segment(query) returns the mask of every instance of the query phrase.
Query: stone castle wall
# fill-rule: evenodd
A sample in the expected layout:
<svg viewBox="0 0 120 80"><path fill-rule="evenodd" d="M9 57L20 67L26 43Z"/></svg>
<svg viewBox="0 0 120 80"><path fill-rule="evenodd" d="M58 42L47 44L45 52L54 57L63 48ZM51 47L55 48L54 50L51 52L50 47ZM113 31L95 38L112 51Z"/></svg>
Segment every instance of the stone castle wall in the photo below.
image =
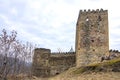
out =
<svg viewBox="0 0 120 80"><path fill-rule="evenodd" d="M55 54L57 53L52 53L50 57L50 62L51 70L50 74L53 75L59 74L60 73L70 68L71 67L75 66L75 53L59 53Z"/></svg>
<svg viewBox="0 0 120 80"><path fill-rule="evenodd" d="M75 52L68 52L56 53L58 52L50 53L52 52L48 49L41 48L37 48L37 50L36 48L34 52L33 67L33 75L40 77L47 77L56 75L70 68L71 67L75 66L76 59L75 58Z"/></svg>
<svg viewBox="0 0 120 80"><path fill-rule="evenodd" d="M87 65L92 63L96 63L100 62L102 56L109 56L109 48L108 24L108 11L106 10L100 9L102 10L96 9L98 10L87 10L89 11L83 10L85 11L80 10L80 11L77 22L76 27L76 35L75 52L73 52L51 53L51 50L49 49L42 48L38 48L34 50L33 65L33 75L40 77L47 77L56 75L74 66L78 67ZM113 52L112 50L110 53L112 54Z"/></svg>

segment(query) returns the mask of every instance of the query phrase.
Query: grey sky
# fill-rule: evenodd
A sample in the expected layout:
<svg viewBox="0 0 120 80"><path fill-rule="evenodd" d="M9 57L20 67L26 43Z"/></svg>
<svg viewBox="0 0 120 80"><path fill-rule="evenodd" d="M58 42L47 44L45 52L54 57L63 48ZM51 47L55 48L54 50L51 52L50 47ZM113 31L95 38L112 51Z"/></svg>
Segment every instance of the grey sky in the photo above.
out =
<svg viewBox="0 0 120 80"><path fill-rule="evenodd" d="M28 41L33 43L34 44L39 44L39 48L40 47L50 48L52 51L57 51L58 48L61 48L62 51L69 51L70 48L75 46L75 33L76 23L80 9L99 9L103 8L104 9L108 9L109 13L109 25L110 45L110 49L120 49L119 45L120 43L120 33L119 35L120 29L120 14L119 6L120 1L118 0L0 0L0 31L2 28L6 28L8 30L16 30L18 33L18 37L21 41L25 42Z"/></svg>

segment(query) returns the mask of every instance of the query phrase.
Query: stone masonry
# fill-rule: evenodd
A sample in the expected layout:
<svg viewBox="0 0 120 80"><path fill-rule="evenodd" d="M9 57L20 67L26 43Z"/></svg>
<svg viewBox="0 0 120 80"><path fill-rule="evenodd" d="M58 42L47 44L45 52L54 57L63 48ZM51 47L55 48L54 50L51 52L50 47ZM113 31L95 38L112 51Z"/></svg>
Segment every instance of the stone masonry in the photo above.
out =
<svg viewBox="0 0 120 80"><path fill-rule="evenodd" d="M75 56L75 52L70 52L56 53L51 53L50 49L40 48L36 48L34 51L33 63L32 67L33 65L33 75L37 76L38 77L47 77L56 75L70 68L71 67L75 66L75 61L76 63Z"/></svg>
<svg viewBox="0 0 120 80"><path fill-rule="evenodd" d="M106 10L100 9L102 10L96 9L98 10L91 10L93 11L87 10L89 11L83 10L85 11L80 10L80 11L76 26L76 37L75 48L75 52L71 52L57 53L51 53L51 50L49 49L41 48L37 48L34 50L33 65L32 64L33 75L40 77L47 77L56 75L67 70L72 67L78 67L85 66L89 64L96 63L100 62L100 58L103 56L108 56L109 54L109 44L108 27L108 11Z"/></svg>
<svg viewBox="0 0 120 80"><path fill-rule="evenodd" d="M92 63L96 63L100 62L100 58L105 55L109 55L109 46L108 29L108 11L106 10L100 9L102 10L96 9L98 10L91 10L93 11L87 10L89 11L83 10L85 11L80 10L79 16L77 21L76 30L76 66L78 67L87 65Z"/></svg>

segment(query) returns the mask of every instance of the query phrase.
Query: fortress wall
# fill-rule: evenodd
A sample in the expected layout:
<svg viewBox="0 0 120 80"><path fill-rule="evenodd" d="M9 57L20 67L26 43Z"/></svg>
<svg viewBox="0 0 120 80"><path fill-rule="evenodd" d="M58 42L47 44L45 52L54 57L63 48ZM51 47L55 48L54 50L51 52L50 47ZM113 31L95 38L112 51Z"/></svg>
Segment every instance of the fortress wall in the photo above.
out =
<svg viewBox="0 0 120 80"><path fill-rule="evenodd" d="M75 62L76 58L75 56L75 52L63 52L59 53L57 52L51 53L51 50L50 49L40 48L36 48L34 51L33 63L32 67L33 65L33 75L40 77L46 77L55 75L64 71L70 68L71 67L75 66Z"/></svg>
<svg viewBox="0 0 120 80"><path fill-rule="evenodd" d="M50 59L49 63L51 67L50 75L51 73L51 75L55 75L60 73L70 68L71 67L75 66L75 64L76 60L75 55L71 54L73 55L68 55L70 56L66 55L68 56L64 55L66 56L61 55L63 56L60 55L59 57L57 56L58 57L54 56L50 57Z"/></svg>
<svg viewBox="0 0 120 80"><path fill-rule="evenodd" d="M71 56L75 56L75 52L60 52L62 53L56 52L52 52L54 53L51 53L50 57L64 57Z"/></svg>
<svg viewBox="0 0 120 80"><path fill-rule="evenodd" d="M52 54L50 49L40 48L35 49L34 53L33 62L33 75L40 77L46 77L58 74L62 72L63 72L71 67L75 66L78 67L88 65L88 64L100 62L100 59L102 56L109 55L110 52L112 54L117 53L113 51L109 52L109 46L108 25L108 12L107 10L99 9L95 10L80 10L80 11L77 22L76 27L76 39L75 52L64 52L58 53L60 52L53 52ZM118 51L117 54L119 53Z"/></svg>

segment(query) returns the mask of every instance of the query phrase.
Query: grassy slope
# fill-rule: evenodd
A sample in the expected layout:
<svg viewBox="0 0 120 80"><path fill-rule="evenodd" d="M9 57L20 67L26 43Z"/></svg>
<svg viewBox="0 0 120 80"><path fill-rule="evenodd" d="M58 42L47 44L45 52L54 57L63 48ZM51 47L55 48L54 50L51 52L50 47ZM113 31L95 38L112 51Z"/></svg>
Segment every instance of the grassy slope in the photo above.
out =
<svg viewBox="0 0 120 80"><path fill-rule="evenodd" d="M116 59L111 60L104 62L95 64L91 64L87 66L79 67L81 68L77 68L72 72L75 74L77 74L90 71L95 72L105 71L103 72L108 71L110 71L108 70L117 66L119 66L120 68L120 58L118 58Z"/></svg>
<svg viewBox="0 0 120 80"><path fill-rule="evenodd" d="M49 79L50 80L120 80L120 72L116 72L110 71L108 70L110 69L117 65L117 67L118 65L120 69L120 58L119 58L117 59L116 59L104 62L103 63L91 64L90 65L78 68L72 68L65 72L61 73L61 74Z"/></svg>

